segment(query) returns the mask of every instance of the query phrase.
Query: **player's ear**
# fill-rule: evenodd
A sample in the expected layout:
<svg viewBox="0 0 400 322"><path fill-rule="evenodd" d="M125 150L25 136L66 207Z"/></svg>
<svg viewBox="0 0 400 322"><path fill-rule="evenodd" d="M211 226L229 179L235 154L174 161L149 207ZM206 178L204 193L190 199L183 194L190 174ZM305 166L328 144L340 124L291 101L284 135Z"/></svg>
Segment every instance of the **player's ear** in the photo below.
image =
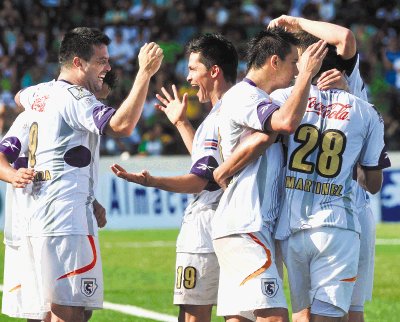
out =
<svg viewBox="0 0 400 322"><path fill-rule="evenodd" d="M269 59L270 64L272 68L276 70L277 68L278 70L278 67L280 60L278 56L279 55L272 55Z"/></svg>
<svg viewBox="0 0 400 322"><path fill-rule="evenodd" d="M221 69L218 65L213 65L210 69L212 79L213 78L217 77L220 72L222 71Z"/></svg>
<svg viewBox="0 0 400 322"><path fill-rule="evenodd" d="M75 67L80 68L82 67L82 60L78 57L76 56L74 57L72 62Z"/></svg>

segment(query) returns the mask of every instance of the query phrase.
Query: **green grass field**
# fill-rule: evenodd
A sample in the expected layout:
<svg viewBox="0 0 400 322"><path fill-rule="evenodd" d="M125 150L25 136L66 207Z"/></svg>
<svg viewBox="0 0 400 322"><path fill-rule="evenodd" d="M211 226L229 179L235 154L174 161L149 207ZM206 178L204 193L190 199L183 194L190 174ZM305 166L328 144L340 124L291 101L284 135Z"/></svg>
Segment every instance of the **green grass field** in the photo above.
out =
<svg viewBox="0 0 400 322"><path fill-rule="evenodd" d="M177 315L177 308L172 304L172 291L174 280L175 249L174 244L178 230L147 230L145 231L102 231L100 237L101 243L105 285L105 301L115 303L132 305L170 315ZM373 322L395 322L400 320L400 224L382 224L377 227L377 236L378 240L397 239L397 243L390 244L378 243L376 247L376 260L374 294L373 302L367 303L365 309L366 321ZM94 313L92 321L107 322L122 322L155 321L145 318L128 315L105 309ZM3 262L4 246L0 245L0 270L3 271ZM0 315L0 321L23 321ZM213 317L214 322L223 322L222 318Z"/></svg>

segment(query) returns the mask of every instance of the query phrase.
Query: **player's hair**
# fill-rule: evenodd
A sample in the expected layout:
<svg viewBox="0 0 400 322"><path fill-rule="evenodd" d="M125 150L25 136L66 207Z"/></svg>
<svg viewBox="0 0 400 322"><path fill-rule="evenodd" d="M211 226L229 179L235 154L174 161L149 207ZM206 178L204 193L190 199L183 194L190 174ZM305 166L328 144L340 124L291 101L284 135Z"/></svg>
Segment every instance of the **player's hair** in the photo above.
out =
<svg viewBox="0 0 400 322"><path fill-rule="evenodd" d="M94 46L103 45L101 44L107 45L111 42L108 36L98 29L85 27L79 27L71 30L65 34L60 46L59 55L59 62L61 66L68 65L72 63L73 57L78 57L83 59L87 61L91 58L94 53Z"/></svg>
<svg viewBox="0 0 400 322"><path fill-rule="evenodd" d="M224 77L228 82L236 83L238 62L238 55L235 48L232 43L223 36L219 34L210 34L208 33L192 39L187 46L187 53L199 53L200 60L206 67L208 69L215 65L219 66L222 69Z"/></svg>
<svg viewBox="0 0 400 322"><path fill-rule="evenodd" d="M112 70L111 70L107 72L104 78L103 82L108 85L108 87L112 90L114 89L116 85L117 79L116 73Z"/></svg>
<svg viewBox="0 0 400 322"><path fill-rule="evenodd" d="M318 73L314 77L314 79L318 78L323 72L336 68L337 70L341 71L345 70L345 62L341 56L337 54L336 46L327 43L328 52L324 59L320 69ZM320 39L309 33L305 31L296 32L296 36L299 40L299 49L303 52L311 45L319 41Z"/></svg>
<svg viewBox="0 0 400 322"><path fill-rule="evenodd" d="M265 63L267 58L276 55L282 60L285 60L286 56L291 52L291 46L297 46L299 42L295 35L285 30L281 27L278 27L260 31L256 36L249 41L246 52L247 70L261 68Z"/></svg>

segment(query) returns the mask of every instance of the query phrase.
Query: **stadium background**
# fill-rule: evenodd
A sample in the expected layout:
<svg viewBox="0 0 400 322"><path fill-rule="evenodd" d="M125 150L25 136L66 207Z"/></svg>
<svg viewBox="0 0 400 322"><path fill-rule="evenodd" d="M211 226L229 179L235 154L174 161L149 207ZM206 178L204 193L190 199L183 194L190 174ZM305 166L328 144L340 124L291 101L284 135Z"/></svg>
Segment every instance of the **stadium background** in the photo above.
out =
<svg viewBox="0 0 400 322"><path fill-rule="evenodd" d="M154 109L155 94L162 87L177 83L180 93L189 92L188 116L197 127L211 106L197 103L196 91L185 82L187 61L184 52L185 43L197 34L207 32L222 32L237 46L241 59L238 79L244 76L245 68L243 57L246 41L273 18L287 13L312 19L329 21L350 27L356 36L361 62L361 72L367 86L370 99L382 114L385 121L385 139L395 166L384 173L384 186L380 195L372 201L377 220L400 221L400 136L400 4L395 0L241 0L222 1L200 0L183 1L171 0L86 0L2 0L0 4L0 137L4 134L19 112L13 102L14 95L20 89L39 82L50 80L58 75L57 50L64 32L76 26L93 26L103 29L113 41L109 49L113 67L118 77L118 83L107 104L117 106L129 91L137 69L136 55L142 44L149 41L157 41L166 54L161 69L152 80L143 115L132 137L121 140L107 138L102 141L102 152L99 199L107 209L109 218L108 230L101 233L106 288L105 301L134 305L166 314L176 315L177 309L171 304L174 263L174 244L182 213L189 196L168 193L155 189L144 189L115 179L108 168L111 163L120 162L130 170L150 169L155 174L172 175L185 173L191 163L188 157L178 156L186 153L182 141L163 115ZM397 321L400 314L399 268L400 240L399 224L379 224L378 232L374 301L366 306L367 321ZM158 320L131 316L106 310L95 315L94 321L149 321ZM0 185L0 213L3 220L4 185ZM133 231L109 231L113 229L141 229ZM0 321L10 321L5 317L0 315ZM161 227L163 230L147 230Z"/></svg>

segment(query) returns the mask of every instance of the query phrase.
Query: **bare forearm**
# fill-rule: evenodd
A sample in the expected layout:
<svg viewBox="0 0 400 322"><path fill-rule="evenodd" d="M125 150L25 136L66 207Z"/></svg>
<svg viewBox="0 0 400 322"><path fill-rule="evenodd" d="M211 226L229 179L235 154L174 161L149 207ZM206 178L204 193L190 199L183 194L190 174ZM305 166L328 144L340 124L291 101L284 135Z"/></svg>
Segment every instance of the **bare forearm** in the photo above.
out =
<svg viewBox="0 0 400 322"><path fill-rule="evenodd" d="M163 190L172 192L183 193L198 193L202 191L206 186L208 182L207 180L199 177L193 174L185 174L187 175L172 177L157 177L153 176L150 181L149 186L157 188Z"/></svg>
<svg viewBox="0 0 400 322"><path fill-rule="evenodd" d="M358 166L357 173L357 181L362 188L367 191L373 194L377 193L381 189L383 177L382 174L382 170L376 170L368 171Z"/></svg>
<svg viewBox="0 0 400 322"><path fill-rule="evenodd" d="M0 153L0 180L9 183L11 183L13 178L16 171L9 163L7 159L3 153Z"/></svg>
<svg viewBox="0 0 400 322"><path fill-rule="evenodd" d="M299 23L299 27L303 30L325 41L329 44L333 45L337 47L337 53L345 59L350 59L355 55L356 51L356 41L353 33L348 29L344 27L334 24L326 22L309 20L304 18L298 18Z"/></svg>
<svg viewBox="0 0 400 322"><path fill-rule="evenodd" d="M120 137L129 136L135 127L141 115L148 90L151 75L141 70L139 70L134 83L128 96L112 117L107 127L106 133L111 136Z"/></svg>
<svg viewBox="0 0 400 322"><path fill-rule="evenodd" d="M223 162L214 172L214 177L217 182L223 181L231 177L252 162L262 155L269 146L275 142L277 134L267 134L259 132L254 132L251 136L247 138L242 142L239 145L228 159Z"/></svg>
<svg viewBox="0 0 400 322"><path fill-rule="evenodd" d="M176 127L179 132L186 147L190 154L191 154L193 141L194 139L195 131L193 127L189 121L187 119L187 121L176 123Z"/></svg>
<svg viewBox="0 0 400 322"><path fill-rule="evenodd" d="M300 124L305 112L306 107L310 90L312 75L311 73L300 73L297 78L291 94L281 108L272 114L267 125L268 130L284 134L290 134L294 132Z"/></svg>

